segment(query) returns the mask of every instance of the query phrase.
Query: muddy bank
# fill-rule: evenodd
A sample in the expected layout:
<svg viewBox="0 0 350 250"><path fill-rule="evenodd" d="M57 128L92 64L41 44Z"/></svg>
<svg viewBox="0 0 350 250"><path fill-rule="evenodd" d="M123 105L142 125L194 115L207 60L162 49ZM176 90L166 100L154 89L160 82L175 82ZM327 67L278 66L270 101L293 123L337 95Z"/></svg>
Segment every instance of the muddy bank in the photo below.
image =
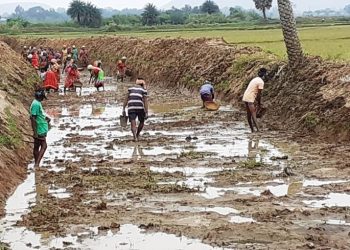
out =
<svg viewBox="0 0 350 250"><path fill-rule="evenodd" d="M116 60L125 54L129 59L129 65L133 68L135 75L140 75L144 77L152 84L183 87L196 91L205 78L214 77L216 90L220 93L221 98L229 101L238 106L242 106L241 99L246 85L255 75L259 67L264 66L270 70L269 78L263 100L268 110L264 120L266 126L273 129L291 129L313 134L331 139L349 139L350 132L349 121L350 93L349 89L350 75L350 65L325 61L319 58L309 58L298 68L292 71L284 62L280 61L273 55L264 52L259 48L244 47L229 45L220 40L200 39L191 40L181 39L166 39L144 40L134 38L102 37L96 38L92 37L88 39L56 40L43 39L21 40L13 38L1 38L18 52L22 45L43 46L48 46L60 49L63 44L80 46L85 45L90 51L91 61L101 59L108 74L115 73Z"/></svg>
<svg viewBox="0 0 350 250"><path fill-rule="evenodd" d="M30 145L22 141L31 139L23 137L23 132L30 133L28 118L28 108L30 104L32 90L35 82L36 82L34 70L25 62L20 57L17 53L10 48L7 44L0 42L0 51L2 62L0 65L0 151L0 217L2 216L4 203L10 193L24 178L26 174L25 162L30 154Z"/></svg>

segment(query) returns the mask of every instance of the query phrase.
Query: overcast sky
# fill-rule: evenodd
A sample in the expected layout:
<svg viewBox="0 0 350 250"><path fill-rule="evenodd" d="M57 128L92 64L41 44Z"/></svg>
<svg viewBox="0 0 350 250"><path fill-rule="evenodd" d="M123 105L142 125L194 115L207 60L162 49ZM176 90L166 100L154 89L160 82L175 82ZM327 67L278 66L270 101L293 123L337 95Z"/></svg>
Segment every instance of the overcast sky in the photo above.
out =
<svg viewBox="0 0 350 250"><path fill-rule="evenodd" d="M149 2L153 3L160 8L165 6L172 5L174 3L180 7L185 4L198 5L205 0L89 0L91 2L99 7L112 7L117 9L130 8L142 8ZM350 4L350 0L292 0L296 5L298 10L312 10L326 8L334 8L338 9L343 8L346 4ZM0 0L0 4L6 3L23 2L30 2L43 3L54 7L52 8L63 7L67 8L71 0ZM244 7L249 8L253 7L253 0L213 0L218 3L220 7L227 7L239 5ZM277 0L274 0L276 5Z"/></svg>

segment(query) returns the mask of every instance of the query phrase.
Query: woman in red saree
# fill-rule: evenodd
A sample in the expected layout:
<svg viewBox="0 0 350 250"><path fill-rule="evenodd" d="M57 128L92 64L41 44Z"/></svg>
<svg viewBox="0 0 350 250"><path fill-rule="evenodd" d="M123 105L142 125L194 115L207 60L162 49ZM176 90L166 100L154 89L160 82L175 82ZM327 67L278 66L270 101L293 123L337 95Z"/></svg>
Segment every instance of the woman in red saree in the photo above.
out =
<svg viewBox="0 0 350 250"><path fill-rule="evenodd" d="M36 51L33 51L32 54L31 62L33 67L38 70L39 68L39 59L38 55Z"/></svg>
<svg viewBox="0 0 350 250"><path fill-rule="evenodd" d="M80 76L78 69L76 64L73 64L71 67L67 68L67 76L65 81L64 90L65 92L67 88L69 89L73 89L74 87L74 83L79 80Z"/></svg>
<svg viewBox="0 0 350 250"><path fill-rule="evenodd" d="M50 68L46 73L46 74L44 82L44 88L48 91L52 89L55 91L58 91L59 86L57 80L56 75Z"/></svg>
<svg viewBox="0 0 350 250"><path fill-rule="evenodd" d="M51 70L55 73L58 85L60 82L60 65L58 64L56 59L52 59L51 61L51 65L50 66Z"/></svg>

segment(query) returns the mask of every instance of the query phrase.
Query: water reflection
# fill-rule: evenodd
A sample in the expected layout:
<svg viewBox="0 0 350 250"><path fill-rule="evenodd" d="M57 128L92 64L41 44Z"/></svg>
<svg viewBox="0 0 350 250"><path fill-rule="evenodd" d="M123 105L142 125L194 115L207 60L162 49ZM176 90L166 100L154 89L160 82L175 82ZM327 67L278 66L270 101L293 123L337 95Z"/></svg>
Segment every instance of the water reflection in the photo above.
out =
<svg viewBox="0 0 350 250"><path fill-rule="evenodd" d="M47 198L48 192L48 187L44 185L43 184L42 177L43 179L43 172L39 169L41 168L37 168L34 172L35 183L36 199L36 204L38 205L43 204L44 200Z"/></svg>
<svg viewBox="0 0 350 250"><path fill-rule="evenodd" d="M134 160L138 160L142 159L145 155L144 155L142 147L140 145L136 145L135 147L134 145L134 149L133 152L132 157Z"/></svg>
<svg viewBox="0 0 350 250"><path fill-rule="evenodd" d="M259 139L257 138L255 139L249 139L248 146L248 158L252 160L255 160L256 162L257 156L259 153ZM261 157L260 160L261 161L262 161Z"/></svg>

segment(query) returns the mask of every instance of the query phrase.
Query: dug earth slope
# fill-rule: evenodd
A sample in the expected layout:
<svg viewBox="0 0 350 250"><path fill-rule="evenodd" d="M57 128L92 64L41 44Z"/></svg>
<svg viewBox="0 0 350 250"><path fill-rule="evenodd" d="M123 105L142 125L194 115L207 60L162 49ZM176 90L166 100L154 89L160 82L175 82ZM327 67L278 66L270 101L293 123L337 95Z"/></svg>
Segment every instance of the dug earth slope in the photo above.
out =
<svg viewBox="0 0 350 250"><path fill-rule="evenodd" d="M268 111L265 120L271 129L291 129L313 134L324 137L349 140L350 133L349 118L350 96L350 65L345 63L337 63L325 61L320 58L308 58L296 70L290 70L284 61L279 61L276 57L263 51L259 48L243 47L228 44L221 40L205 39L188 40L184 39L166 39L144 40L135 38L105 37L64 40L35 39L23 40L6 37L2 39L19 52L22 45L45 46L60 49L63 44L81 46L85 45L89 49L91 62L95 60L102 60L105 71L109 74L116 74L116 60L122 56L127 56L129 64L133 69L135 75L143 76L152 84L183 87L196 91L205 79L209 77L214 77L215 87L221 98L242 106L241 98L246 86L255 75L259 67L263 66L268 68L270 72L263 99Z"/></svg>
<svg viewBox="0 0 350 250"><path fill-rule="evenodd" d="M25 162L27 161L30 154L30 145L24 142L25 140L29 141L31 139L23 137L23 133L29 131L28 113L28 109L30 98L30 94L36 81L34 70L25 62L21 59L17 53L10 48L7 44L0 42L0 51L2 62L0 65L0 218L3 214L3 209L6 199L13 189L25 178L26 174Z"/></svg>

